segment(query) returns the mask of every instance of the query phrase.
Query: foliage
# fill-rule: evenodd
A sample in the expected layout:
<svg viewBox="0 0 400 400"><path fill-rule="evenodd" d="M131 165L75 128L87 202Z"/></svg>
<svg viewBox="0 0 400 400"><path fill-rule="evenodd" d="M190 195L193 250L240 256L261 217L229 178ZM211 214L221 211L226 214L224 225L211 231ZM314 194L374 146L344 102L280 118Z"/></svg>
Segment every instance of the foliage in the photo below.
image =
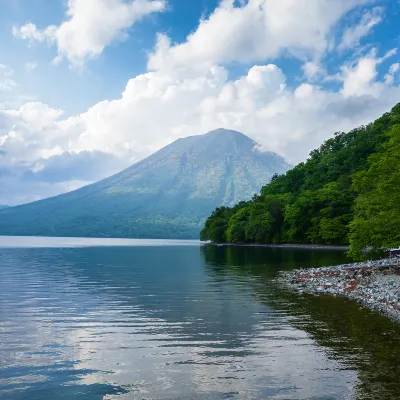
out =
<svg viewBox="0 0 400 400"><path fill-rule="evenodd" d="M235 206L231 208L227 207L221 207L217 208L207 220L203 229L200 234L200 238L203 242L209 240L213 242L220 243L224 243L230 241L227 239L230 218L239 210L247 205L247 202L242 201Z"/></svg>
<svg viewBox="0 0 400 400"><path fill-rule="evenodd" d="M400 192L398 186L400 179L400 103L372 124L357 128L348 133L337 132L334 137L324 142L320 148L312 151L306 162L301 163L283 175L274 175L269 183L261 189L260 195L243 205L224 209L223 214L212 214L207 221L201 237L206 237L215 242L211 237L234 243L295 243L351 245L351 255L355 258L361 258L363 249L368 248L375 249L400 245ZM218 231L218 235L212 236L213 231Z"/></svg>
<svg viewBox="0 0 400 400"><path fill-rule="evenodd" d="M353 176L353 187L359 195L355 203L355 213L353 221L350 223L351 231L350 235L351 253L355 258L362 258L364 248L370 248L372 252L378 252L383 248L389 248L399 246L400 242L400 149L400 125L396 125L389 133L390 141L384 145L384 149L381 153L372 155L369 160L370 166L368 170L362 171Z"/></svg>

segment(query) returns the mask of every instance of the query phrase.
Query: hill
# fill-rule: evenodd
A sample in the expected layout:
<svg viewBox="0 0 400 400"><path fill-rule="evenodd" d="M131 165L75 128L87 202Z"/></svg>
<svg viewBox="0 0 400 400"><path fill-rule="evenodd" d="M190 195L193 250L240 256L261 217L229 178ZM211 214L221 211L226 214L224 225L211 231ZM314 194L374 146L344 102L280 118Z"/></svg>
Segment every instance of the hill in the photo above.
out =
<svg viewBox="0 0 400 400"><path fill-rule="evenodd" d="M400 245L400 192L399 188L400 176L400 103L372 124L355 129L348 133L337 132L334 137L328 140L318 149L313 151L306 162L300 164L283 175L273 177L272 181L261 189L261 193L251 201L234 206L217 208L207 220L200 239L218 242L232 242L328 244L351 244L350 254L357 259L363 258L364 251L368 249L375 254L383 248L390 248Z"/></svg>
<svg viewBox="0 0 400 400"><path fill-rule="evenodd" d="M219 129L203 135L194 136L178 140L116 175L72 192L32 203L0 211L0 235L80 236L93 237L172 238L197 238L205 219L215 207L223 205L230 206L240 201L250 199L273 174L286 172L289 166L281 157L273 153L257 151L255 142L241 133L234 131Z"/></svg>

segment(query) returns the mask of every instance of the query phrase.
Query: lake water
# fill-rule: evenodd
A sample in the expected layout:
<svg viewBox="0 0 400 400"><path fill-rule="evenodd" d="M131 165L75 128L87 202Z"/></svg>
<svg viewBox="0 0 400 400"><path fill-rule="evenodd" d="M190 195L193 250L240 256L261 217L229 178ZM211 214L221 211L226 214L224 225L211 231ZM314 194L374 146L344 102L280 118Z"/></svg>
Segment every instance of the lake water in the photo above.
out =
<svg viewBox="0 0 400 400"><path fill-rule="evenodd" d="M202 246L198 242L104 240L98 239L0 238L0 400L100 399L400 399L400 326L345 299L330 297L301 296L278 288L272 280L280 270L342 263L346 259L340 251Z"/></svg>

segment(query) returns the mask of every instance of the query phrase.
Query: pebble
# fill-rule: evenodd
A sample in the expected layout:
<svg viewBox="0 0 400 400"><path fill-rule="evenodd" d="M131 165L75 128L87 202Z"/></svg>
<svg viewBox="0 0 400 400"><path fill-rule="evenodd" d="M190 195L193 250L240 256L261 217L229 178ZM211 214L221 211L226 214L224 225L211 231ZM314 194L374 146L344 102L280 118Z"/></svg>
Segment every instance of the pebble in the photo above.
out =
<svg viewBox="0 0 400 400"><path fill-rule="evenodd" d="M354 299L365 306L378 311L388 316L394 320L400 322L400 259L395 258L386 259L312 269L303 269L282 273L279 280L283 284L297 290L299 294L308 293L321 295L325 294L345 296L349 298Z"/></svg>

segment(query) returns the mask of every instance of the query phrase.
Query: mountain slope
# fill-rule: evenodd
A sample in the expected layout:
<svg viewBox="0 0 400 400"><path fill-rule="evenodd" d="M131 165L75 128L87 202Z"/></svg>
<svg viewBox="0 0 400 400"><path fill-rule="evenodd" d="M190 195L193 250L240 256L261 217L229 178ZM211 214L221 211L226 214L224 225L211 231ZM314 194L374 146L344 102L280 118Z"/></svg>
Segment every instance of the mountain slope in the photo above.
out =
<svg viewBox="0 0 400 400"><path fill-rule="evenodd" d="M289 166L281 157L273 153L261 153L255 149L256 143L239 132L220 129L206 134L178 140L114 176L72 192L51 198L0 211L0 235L30 235L108 237L189 238L197 238L202 224L209 213L217 206L234 204L239 201L250 199L273 174L286 172Z"/></svg>

